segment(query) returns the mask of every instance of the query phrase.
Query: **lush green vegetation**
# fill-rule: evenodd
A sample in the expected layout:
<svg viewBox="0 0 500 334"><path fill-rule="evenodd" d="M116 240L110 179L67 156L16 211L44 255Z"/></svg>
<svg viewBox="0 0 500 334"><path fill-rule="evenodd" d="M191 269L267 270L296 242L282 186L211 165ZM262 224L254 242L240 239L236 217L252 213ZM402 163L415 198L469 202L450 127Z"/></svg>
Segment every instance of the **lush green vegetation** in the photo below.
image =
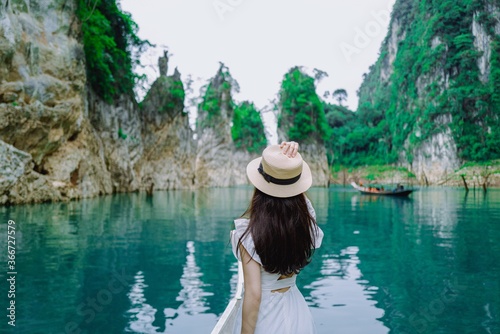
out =
<svg viewBox="0 0 500 334"><path fill-rule="evenodd" d="M171 85L170 85L168 93L169 97L170 97L165 107L168 110L175 108L175 106L179 106L182 105L183 107L185 96L185 92L183 84L181 80L179 79L172 79Z"/></svg>
<svg viewBox="0 0 500 334"><path fill-rule="evenodd" d="M78 0L76 14L81 23L82 36L86 60L88 79L92 88L100 97L109 102L120 94L132 94L136 82L141 78L133 72L134 66L140 64L139 57L144 48L150 45L148 41L142 40L137 36L138 26L132 19L130 14L122 12L118 5L116 0Z"/></svg>
<svg viewBox="0 0 500 334"><path fill-rule="evenodd" d="M290 70L285 76L281 84L280 99L281 112L278 118L278 128L284 129L288 140L293 140L303 143L320 142L327 141L329 134L329 128L325 116L323 104L316 92L314 79L306 74L299 68L295 67Z"/></svg>
<svg viewBox="0 0 500 334"><path fill-rule="evenodd" d="M260 114L252 102L243 102L235 107L234 111L233 124L231 129L232 137L236 147L244 149L252 153L259 153L266 147L267 143L264 126Z"/></svg>
<svg viewBox="0 0 500 334"><path fill-rule="evenodd" d="M383 135L377 127L366 126L365 119L359 118L359 113L353 112L343 106L324 103L324 108L326 115L327 122L331 129L330 136L326 144L328 159L330 165L360 166L361 165L382 165L388 163L388 160L384 150Z"/></svg>
<svg viewBox="0 0 500 334"><path fill-rule="evenodd" d="M164 114L169 114L171 117L184 112L184 105L185 93L184 86L181 80L174 76L160 76L152 85L143 101L139 104L142 110L154 110L159 113Z"/></svg>
<svg viewBox="0 0 500 334"><path fill-rule="evenodd" d="M238 86L237 82L232 77L227 67L222 64L216 75L205 88L205 93L202 101L198 107L197 127L205 128L206 127L217 127L221 122L220 116L222 117L221 109L224 105L227 109L227 117L233 118L234 104L231 93L233 89L237 90Z"/></svg>
<svg viewBox="0 0 500 334"><path fill-rule="evenodd" d="M238 84L232 77L227 67L222 64L214 78L212 78L206 87L202 102L198 106L197 128L204 128L209 127L224 131L226 129L219 129L220 125L232 122L231 132L232 138L236 148L247 150L248 152L257 153L261 152L267 144L264 126L259 112L252 102L243 102L240 104L235 104L232 98L232 92L239 89ZM221 113L224 107L225 114Z"/></svg>
<svg viewBox="0 0 500 334"><path fill-rule="evenodd" d="M356 120L348 129L338 128L337 132L350 130L360 135L350 134L351 147L343 154L358 154L365 163L395 163L402 152L411 163L413 158L412 152L435 134L445 131L448 126L456 142L460 158L467 161L484 161L500 157L500 37L494 33L495 17L486 11L487 3L500 5L500 1L467 0L419 1L400 0L396 2L391 21L398 20L401 31L405 36L398 44L398 50L390 77L386 79L381 76L381 72L387 73L389 36L383 43L378 61L371 68L360 89L360 97ZM487 82L481 81L477 60L483 54L475 49L472 32L473 19L486 27L492 41L490 72Z"/></svg>

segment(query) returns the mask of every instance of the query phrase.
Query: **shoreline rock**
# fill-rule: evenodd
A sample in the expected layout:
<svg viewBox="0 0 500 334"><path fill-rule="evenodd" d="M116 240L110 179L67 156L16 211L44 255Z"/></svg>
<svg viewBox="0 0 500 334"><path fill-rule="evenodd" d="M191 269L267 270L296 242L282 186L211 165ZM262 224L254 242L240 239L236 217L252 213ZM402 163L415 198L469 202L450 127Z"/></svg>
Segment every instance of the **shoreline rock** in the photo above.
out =
<svg viewBox="0 0 500 334"><path fill-rule="evenodd" d="M477 188L481 188L486 181L487 188L500 188L500 161L494 161L491 166L487 166L473 165L459 169L449 173L445 173L440 177L431 182L416 178L411 171L400 168L389 168L385 171L374 173L370 167L346 168L337 172L332 173L331 183L335 184L344 185L349 185L351 181L360 182L367 184L393 185L399 183L420 187L425 186L464 187L462 176L463 175L470 189Z"/></svg>

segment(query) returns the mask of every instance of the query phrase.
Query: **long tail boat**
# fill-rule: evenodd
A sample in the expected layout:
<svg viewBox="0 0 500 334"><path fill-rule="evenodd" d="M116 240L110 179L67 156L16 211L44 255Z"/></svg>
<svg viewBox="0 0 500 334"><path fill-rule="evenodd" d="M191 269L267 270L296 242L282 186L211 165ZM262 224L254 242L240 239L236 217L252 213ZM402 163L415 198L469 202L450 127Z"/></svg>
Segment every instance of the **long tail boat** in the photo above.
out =
<svg viewBox="0 0 500 334"><path fill-rule="evenodd" d="M407 196L413 192L413 189L405 189L402 185L398 185L395 189L387 190L382 188L374 187L367 187L361 186L355 183L356 182L351 182L352 186L359 191L364 194L384 196L398 196L403 197Z"/></svg>

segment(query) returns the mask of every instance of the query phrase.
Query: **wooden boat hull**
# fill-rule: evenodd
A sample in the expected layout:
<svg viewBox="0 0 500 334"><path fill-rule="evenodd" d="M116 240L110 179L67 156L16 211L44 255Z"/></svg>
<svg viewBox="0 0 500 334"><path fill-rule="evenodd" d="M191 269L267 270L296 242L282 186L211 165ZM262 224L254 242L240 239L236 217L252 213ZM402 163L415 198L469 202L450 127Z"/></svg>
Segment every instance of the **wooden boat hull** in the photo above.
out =
<svg viewBox="0 0 500 334"><path fill-rule="evenodd" d="M354 182L351 183L352 186L363 194L381 196L390 196L401 197L405 197L411 194L414 191L411 189L407 189L397 190L397 189L389 191L371 191L364 187L360 186Z"/></svg>

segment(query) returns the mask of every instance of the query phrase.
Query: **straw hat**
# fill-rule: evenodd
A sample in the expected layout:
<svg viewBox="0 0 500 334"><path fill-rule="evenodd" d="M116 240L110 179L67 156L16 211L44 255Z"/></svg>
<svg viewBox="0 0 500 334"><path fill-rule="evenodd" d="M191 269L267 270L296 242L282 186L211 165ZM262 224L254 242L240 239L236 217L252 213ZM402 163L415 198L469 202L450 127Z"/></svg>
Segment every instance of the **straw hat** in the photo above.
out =
<svg viewBox="0 0 500 334"><path fill-rule="evenodd" d="M293 158L284 155L279 145L272 145L263 150L262 157L252 160L247 166L247 175L251 183L259 190L271 196L282 198L295 196L306 191L312 184L312 176L308 164L304 161L299 153Z"/></svg>

